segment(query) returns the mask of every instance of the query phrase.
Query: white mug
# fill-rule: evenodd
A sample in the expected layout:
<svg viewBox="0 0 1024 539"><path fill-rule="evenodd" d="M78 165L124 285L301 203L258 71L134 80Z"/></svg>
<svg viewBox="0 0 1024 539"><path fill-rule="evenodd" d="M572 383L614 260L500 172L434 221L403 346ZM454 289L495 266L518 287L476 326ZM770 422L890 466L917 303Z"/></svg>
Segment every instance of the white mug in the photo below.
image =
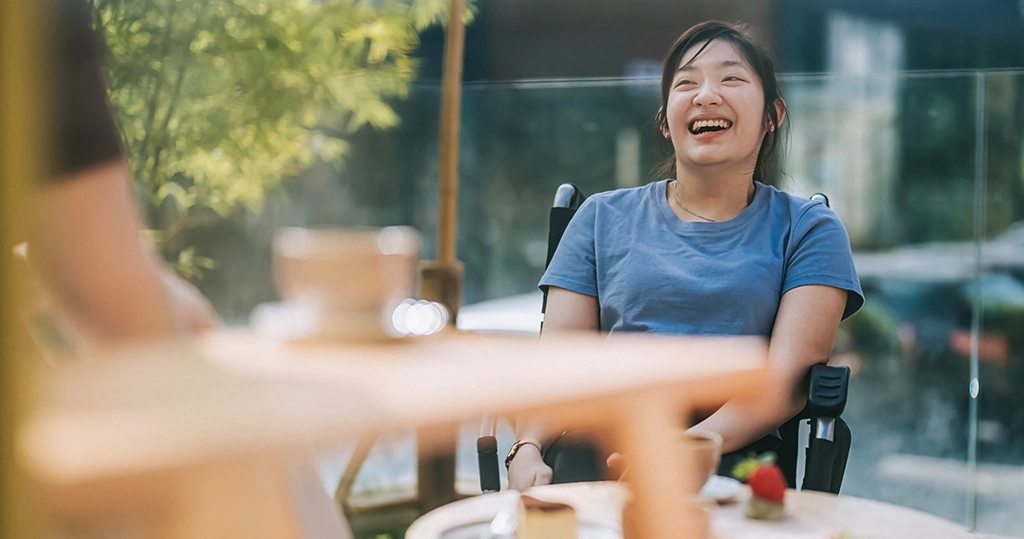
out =
<svg viewBox="0 0 1024 539"><path fill-rule="evenodd" d="M283 228L275 234L272 245L274 278L278 294L284 303L308 315L310 325L317 326L306 332L308 337L342 338L349 340L377 340L400 336L391 320L395 309L415 293L421 245L420 233L409 227L388 227L376 229L323 229Z"/></svg>

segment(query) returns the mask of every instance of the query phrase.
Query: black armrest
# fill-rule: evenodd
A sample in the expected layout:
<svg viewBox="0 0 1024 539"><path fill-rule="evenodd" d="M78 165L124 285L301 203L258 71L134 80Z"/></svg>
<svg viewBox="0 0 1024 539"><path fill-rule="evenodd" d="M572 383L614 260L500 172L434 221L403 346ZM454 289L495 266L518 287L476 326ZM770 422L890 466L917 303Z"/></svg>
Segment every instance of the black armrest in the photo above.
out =
<svg viewBox="0 0 1024 539"><path fill-rule="evenodd" d="M850 374L850 368L824 365L816 365L811 369L809 382L808 399L804 415L811 418L827 417L832 418L839 417L845 409L848 393Z"/></svg>
<svg viewBox="0 0 1024 539"><path fill-rule="evenodd" d="M809 382L808 401L804 411L806 416L811 418L809 445L806 454L806 462L803 489L839 493L848 457L851 440L849 428L839 417L844 410L847 401L850 373L849 367L837 367L825 365L815 365L810 371Z"/></svg>

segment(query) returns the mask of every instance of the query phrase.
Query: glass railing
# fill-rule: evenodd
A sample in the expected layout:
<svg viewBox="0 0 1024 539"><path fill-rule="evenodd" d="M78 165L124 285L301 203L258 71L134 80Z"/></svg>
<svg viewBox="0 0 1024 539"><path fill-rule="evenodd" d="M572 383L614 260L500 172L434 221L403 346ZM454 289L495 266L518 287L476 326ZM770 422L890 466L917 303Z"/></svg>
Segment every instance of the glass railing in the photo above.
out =
<svg viewBox="0 0 1024 539"><path fill-rule="evenodd" d="M864 76L798 75L783 77L791 128L781 188L802 196L824 191L849 232L868 303L858 314L843 323L833 361L852 367L854 374L846 419L854 434L842 493L886 501L937 514L989 533L1012 534L1024 528L1024 145L1024 71L885 73ZM547 214L556 185L571 181L587 193L645 184L662 157L653 120L658 106L658 80L641 79L465 84L461 135L458 258L465 263L465 304L534 293L545 261ZM185 241L217 264L198 283L228 320L245 321L254 305L274 298L269 252L270 234L281 225L335 226L408 224L423 231L427 258L433 256L436 232L439 86L417 82L406 99L393 103L402 123L386 132L365 128L350 137L343 165L316 165L269 194L263 210L190 230ZM472 486L475 463L470 448L459 462L464 482ZM391 489L377 480L359 480L376 492Z"/></svg>

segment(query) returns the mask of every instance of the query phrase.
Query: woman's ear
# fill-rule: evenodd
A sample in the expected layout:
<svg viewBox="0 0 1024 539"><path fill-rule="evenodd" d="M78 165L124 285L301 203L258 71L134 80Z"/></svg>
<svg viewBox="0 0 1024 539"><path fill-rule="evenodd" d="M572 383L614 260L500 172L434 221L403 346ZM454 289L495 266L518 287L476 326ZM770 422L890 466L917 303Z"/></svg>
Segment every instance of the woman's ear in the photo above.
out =
<svg viewBox="0 0 1024 539"><path fill-rule="evenodd" d="M770 130L774 130L779 128L783 123L785 119L787 112L787 107L785 102L781 97L776 99L774 104L776 112L776 116L778 119L778 125L773 126L769 126Z"/></svg>
<svg viewBox="0 0 1024 539"><path fill-rule="evenodd" d="M667 140L671 140L670 132L668 128L667 119L665 115L664 107L660 107L656 115L656 120L658 124L659 129L663 136Z"/></svg>

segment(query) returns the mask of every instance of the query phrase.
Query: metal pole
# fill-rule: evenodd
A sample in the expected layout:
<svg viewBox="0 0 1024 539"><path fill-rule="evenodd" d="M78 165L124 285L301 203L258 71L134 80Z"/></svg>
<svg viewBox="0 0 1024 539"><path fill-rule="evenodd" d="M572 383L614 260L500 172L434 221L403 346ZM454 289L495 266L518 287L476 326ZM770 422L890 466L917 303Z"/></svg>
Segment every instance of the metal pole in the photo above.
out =
<svg viewBox="0 0 1024 539"><path fill-rule="evenodd" d="M975 125L976 129L974 175L975 175L973 228L974 244L974 279L972 309L971 344L969 398L968 450L967 467L968 480L967 489L967 525L973 532L977 527L977 492L978 396L980 391L979 368L979 343L982 324L982 281L983 277L982 256L982 244L985 232L986 162L986 77L984 72L978 72L975 79L976 111Z"/></svg>

